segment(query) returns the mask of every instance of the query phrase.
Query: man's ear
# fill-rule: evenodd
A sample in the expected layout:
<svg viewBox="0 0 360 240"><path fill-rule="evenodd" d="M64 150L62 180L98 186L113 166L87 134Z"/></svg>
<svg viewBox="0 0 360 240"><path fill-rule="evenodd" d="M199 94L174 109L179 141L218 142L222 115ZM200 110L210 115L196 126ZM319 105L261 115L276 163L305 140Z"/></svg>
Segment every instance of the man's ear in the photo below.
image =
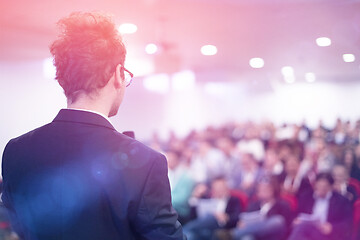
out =
<svg viewBox="0 0 360 240"><path fill-rule="evenodd" d="M120 88L124 83L124 79L121 76L121 69L122 65L120 64L119 63L116 67L114 79L114 84L116 88Z"/></svg>

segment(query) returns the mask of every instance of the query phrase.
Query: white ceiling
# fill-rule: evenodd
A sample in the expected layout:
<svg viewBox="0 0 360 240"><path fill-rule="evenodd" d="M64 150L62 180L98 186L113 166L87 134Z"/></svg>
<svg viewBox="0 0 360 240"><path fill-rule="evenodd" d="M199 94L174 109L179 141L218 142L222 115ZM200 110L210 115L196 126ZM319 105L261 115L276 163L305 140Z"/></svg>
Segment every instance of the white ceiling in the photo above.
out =
<svg viewBox="0 0 360 240"><path fill-rule="evenodd" d="M254 81L271 79L279 77L281 67L287 65L293 66L297 75L302 76L306 72L315 72L320 80L335 81L360 81L360 1L350 0L208 0L58 0L17 0L11 1L0 0L0 62L13 62L44 59L49 56L48 46L56 36L56 21L74 11L98 10L113 13L117 23L132 22L138 26L138 31L133 35L124 36L130 58L155 60L157 72L191 69L198 73L202 81L211 80L239 81L243 80ZM145 45L150 42L161 43L169 47L166 51L156 56L147 56L144 51ZM199 48L205 44L215 44L218 48L218 54L214 56L202 56ZM248 60L253 57L263 57L266 66L262 69L251 69ZM315 38L324 36L330 37L333 43L331 47L321 48L315 45ZM354 53L358 59L353 63L344 63L341 56L345 53Z"/></svg>

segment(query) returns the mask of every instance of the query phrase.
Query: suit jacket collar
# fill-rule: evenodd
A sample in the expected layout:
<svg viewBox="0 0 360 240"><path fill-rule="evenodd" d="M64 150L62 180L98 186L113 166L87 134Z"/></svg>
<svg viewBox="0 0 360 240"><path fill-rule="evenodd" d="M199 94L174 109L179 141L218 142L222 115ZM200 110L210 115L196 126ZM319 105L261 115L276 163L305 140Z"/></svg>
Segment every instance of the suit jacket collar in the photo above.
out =
<svg viewBox="0 0 360 240"><path fill-rule="evenodd" d="M86 111L81 111L73 109L61 109L53 121L54 122L74 122L93 125L104 127L114 130L116 130L110 122L102 116L98 114L92 112Z"/></svg>

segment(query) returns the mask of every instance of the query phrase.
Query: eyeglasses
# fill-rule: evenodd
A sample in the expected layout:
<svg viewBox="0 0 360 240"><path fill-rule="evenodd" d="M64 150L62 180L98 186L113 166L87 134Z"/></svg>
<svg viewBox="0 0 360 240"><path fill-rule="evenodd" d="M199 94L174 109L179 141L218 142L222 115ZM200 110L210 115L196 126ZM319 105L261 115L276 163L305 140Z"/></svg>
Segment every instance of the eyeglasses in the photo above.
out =
<svg viewBox="0 0 360 240"><path fill-rule="evenodd" d="M131 82L132 84L133 75L134 77L133 73L132 73L124 67L122 65L122 67L124 71L124 78L126 86L126 87L130 86Z"/></svg>

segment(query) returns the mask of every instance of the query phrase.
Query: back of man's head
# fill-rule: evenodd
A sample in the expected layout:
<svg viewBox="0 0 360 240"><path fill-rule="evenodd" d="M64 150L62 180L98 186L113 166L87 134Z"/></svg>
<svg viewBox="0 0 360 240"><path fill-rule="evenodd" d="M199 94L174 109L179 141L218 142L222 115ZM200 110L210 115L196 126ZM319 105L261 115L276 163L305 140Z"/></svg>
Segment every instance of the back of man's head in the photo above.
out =
<svg viewBox="0 0 360 240"><path fill-rule="evenodd" d="M58 23L61 29L58 39L54 41L50 47L50 51L54 58L54 64L56 68L56 79L64 90L65 95L70 103L76 101L79 94L85 94L90 95L97 92L97 90L105 86L115 71L118 64L124 65L126 51L120 35L110 17L99 13L84 13L76 12L65 18L61 19Z"/></svg>

